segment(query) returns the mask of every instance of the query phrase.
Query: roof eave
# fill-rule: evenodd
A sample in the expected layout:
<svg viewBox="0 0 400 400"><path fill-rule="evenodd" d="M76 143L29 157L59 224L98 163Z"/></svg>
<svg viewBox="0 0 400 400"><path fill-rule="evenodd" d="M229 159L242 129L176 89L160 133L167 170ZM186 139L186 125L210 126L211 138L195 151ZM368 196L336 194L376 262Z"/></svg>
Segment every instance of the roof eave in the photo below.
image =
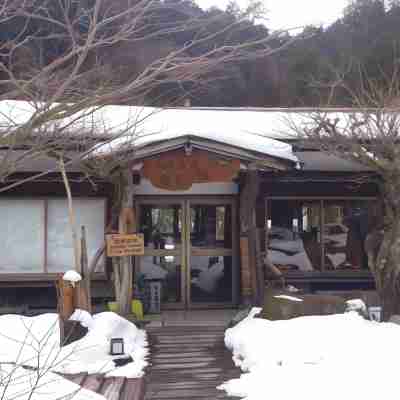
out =
<svg viewBox="0 0 400 400"><path fill-rule="evenodd" d="M135 149L135 158L139 160L157 155L158 154L184 147L186 145L190 145L194 148L211 152L229 158L237 158L244 162L255 164L260 169L271 169L285 170L293 168L296 164L295 160L286 159L282 157L274 156L265 153L253 151L239 147L226 144L210 139L202 138L192 135L187 135L172 139L168 139L157 142L146 144Z"/></svg>

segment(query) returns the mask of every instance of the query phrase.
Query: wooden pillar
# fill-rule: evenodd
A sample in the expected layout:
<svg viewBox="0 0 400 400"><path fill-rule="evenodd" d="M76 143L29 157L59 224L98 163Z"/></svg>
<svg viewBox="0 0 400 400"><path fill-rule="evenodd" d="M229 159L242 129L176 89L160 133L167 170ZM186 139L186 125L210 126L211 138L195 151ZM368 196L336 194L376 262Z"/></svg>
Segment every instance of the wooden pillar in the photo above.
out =
<svg viewBox="0 0 400 400"><path fill-rule="evenodd" d="M261 305L263 300L264 280L263 265L260 254L260 236L257 231L256 214L256 204L259 188L259 182L257 169L253 168L248 170L244 180L240 197L240 226L241 244L240 248L241 252L241 283L242 301L246 304L251 303L254 305Z"/></svg>
<svg viewBox="0 0 400 400"><path fill-rule="evenodd" d="M242 303L247 304L252 304L252 298L253 294L251 276L249 256L249 248L248 239L247 235L243 234L240 239L240 261L241 268L240 270L241 274L240 279L241 277L241 293Z"/></svg>
<svg viewBox="0 0 400 400"><path fill-rule="evenodd" d="M116 279L120 281L118 285L120 292L117 297L119 301L119 309L122 314L129 314L131 310L131 302L133 294L134 257L129 256L124 257L120 257L119 263L116 266L114 272L117 276ZM122 205L119 220L119 233L126 234L135 233L137 228L136 217L133 206L134 197L133 188L133 176L131 171L128 169L121 175L121 183L124 187ZM115 290L119 290L117 286Z"/></svg>

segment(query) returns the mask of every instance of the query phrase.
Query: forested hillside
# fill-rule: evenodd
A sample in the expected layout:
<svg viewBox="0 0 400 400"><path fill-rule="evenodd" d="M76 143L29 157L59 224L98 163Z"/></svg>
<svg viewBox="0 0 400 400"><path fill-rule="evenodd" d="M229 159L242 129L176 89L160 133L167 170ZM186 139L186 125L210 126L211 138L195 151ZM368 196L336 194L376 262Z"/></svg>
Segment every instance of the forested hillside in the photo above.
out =
<svg viewBox="0 0 400 400"><path fill-rule="evenodd" d="M295 106L312 106L329 102L331 105L350 106L348 93L340 90L330 97L327 83L340 80L350 88L357 88L365 84L366 79L379 81L393 75L393 70L398 68L400 31L400 2L377 0L356 0L346 9L343 17L328 27L305 27L303 32L298 34L298 40L284 50L264 58L237 61L223 64L219 69L214 69L209 78L200 82L164 82L144 95L141 100L142 104L161 105L174 105L183 98L190 99L193 106L257 106L262 107ZM32 21L27 15L0 20L0 57L2 62L17 63L28 69L41 69L49 60L57 58L64 45L62 33L57 31L57 24L48 24L48 16L57 19L58 2L70 2L69 12L80 16L76 25L70 28L81 32L86 30L88 16L85 10L89 9L94 0L31 0L36 7L39 2L45 5L43 19ZM117 45L112 44L98 49L81 68L91 70L94 63L100 66L98 75L83 76L82 85L93 86L99 85L105 79L120 84L139 74L153 61L174 50L198 38L199 30L173 30L161 40L152 37L151 24L146 26L149 39L145 42L126 41ZM268 19L266 25L254 22L260 20L255 17L260 10L256 3L248 12L239 9L233 3L225 10L213 9L203 10L195 4L195 0L157 0L170 7L163 7L164 12L152 15L154 26L164 26L168 29L174 26L174 21L189 21L200 16L205 19L204 32L217 32L213 43L208 42L203 46L231 45L268 36ZM269 46L279 46L294 39L289 33L281 33ZM222 32L220 28L237 21L243 19L239 30ZM21 42L21 36L27 40L9 55L8 44L17 38ZM122 9L128 4L140 0L113 0L112 7ZM197 47L190 47L190 52L202 54L201 42ZM7 85L7 77L0 75L0 90ZM45 96L52 88L40 88ZM24 67L15 72L23 77Z"/></svg>

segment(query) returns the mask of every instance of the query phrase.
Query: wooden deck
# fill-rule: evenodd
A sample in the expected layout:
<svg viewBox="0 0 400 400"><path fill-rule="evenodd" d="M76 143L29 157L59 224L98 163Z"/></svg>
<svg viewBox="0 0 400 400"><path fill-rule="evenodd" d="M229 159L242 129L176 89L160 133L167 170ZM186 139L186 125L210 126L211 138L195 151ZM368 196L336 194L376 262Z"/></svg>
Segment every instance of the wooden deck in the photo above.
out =
<svg viewBox="0 0 400 400"><path fill-rule="evenodd" d="M100 374L93 375L83 374L79 374L77 375L64 375L62 376L78 384L83 388L93 391L102 395L108 400L143 400L144 392L144 378L139 379L115 378L105 378L105 376Z"/></svg>
<svg viewBox="0 0 400 400"><path fill-rule="evenodd" d="M168 326L147 329L150 344L151 364L146 376L146 387L145 400L196 400L233 399L226 396L224 392L216 389L217 386L229 379L240 377L240 370L234 366L230 352L226 350L223 342L224 334L224 327L208 326Z"/></svg>

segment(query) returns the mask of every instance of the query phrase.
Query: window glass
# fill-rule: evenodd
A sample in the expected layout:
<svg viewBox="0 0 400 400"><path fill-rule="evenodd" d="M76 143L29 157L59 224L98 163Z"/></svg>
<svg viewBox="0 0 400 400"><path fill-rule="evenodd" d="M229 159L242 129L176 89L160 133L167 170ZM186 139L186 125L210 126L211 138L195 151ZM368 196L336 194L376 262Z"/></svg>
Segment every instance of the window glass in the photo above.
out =
<svg viewBox="0 0 400 400"><path fill-rule="evenodd" d="M47 235L48 239L47 248L47 260L49 272L62 272L74 268L73 250L71 228L69 218L67 200L61 199L48 199ZM86 232L86 238L89 263L104 241L105 213L105 203L103 199L91 199L73 198L73 207L75 215L75 221L79 237L80 237L81 226L85 226Z"/></svg>
<svg viewBox="0 0 400 400"><path fill-rule="evenodd" d="M4 199L0 201L0 218L1 222L0 239L2 250L0 253L0 273L30 273L43 272L44 266L44 202L40 200L26 200Z"/></svg>
<svg viewBox="0 0 400 400"><path fill-rule="evenodd" d="M181 295L181 257L169 255L165 256L145 256L140 258L140 271L144 278L144 280L156 280L161 281L161 298L162 302L180 302L182 298Z"/></svg>
<svg viewBox="0 0 400 400"><path fill-rule="evenodd" d="M321 225L321 215L320 202L306 202L283 200L273 200L268 202L268 223L269 227L268 244L268 256L270 261L284 271L311 271L321 269L321 258L322 252L320 223Z"/></svg>
<svg viewBox="0 0 400 400"><path fill-rule="evenodd" d="M232 248L232 230L231 226L232 212L230 205L201 205L193 204L190 211L191 241L192 247L205 248Z"/></svg>
<svg viewBox="0 0 400 400"><path fill-rule="evenodd" d="M347 201L319 200L314 201L306 200L268 200L267 204L268 248L268 254L269 260L283 271L320 271L353 270L367 269L367 259L363 244L367 235L372 222L370 202L366 201L346 200ZM322 207L324 216L322 221Z"/></svg>
<svg viewBox="0 0 400 400"><path fill-rule="evenodd" d="M232 256L191 256L191 298L192 302L228 302L232 301Z"/></svg>
<svg viewBox="0 0 400 400"><path fill-rule="evenodd" d="M324 230L325 260L326 269L330 270L355 269L360 269L367 268L367 260L363 244L368 232L368 202L358 202L354 201L338 202L326 201L324 204L324 211L325 219Z"/></svg>
<svg viewBox="0 0 400 400"><path fill-rule="evenodd" d="M165 205L141 205L140 220L141 229L144 235L145 247L153 249L178 250L181 246L182 224L182 209L179 204Z"/></svg>

